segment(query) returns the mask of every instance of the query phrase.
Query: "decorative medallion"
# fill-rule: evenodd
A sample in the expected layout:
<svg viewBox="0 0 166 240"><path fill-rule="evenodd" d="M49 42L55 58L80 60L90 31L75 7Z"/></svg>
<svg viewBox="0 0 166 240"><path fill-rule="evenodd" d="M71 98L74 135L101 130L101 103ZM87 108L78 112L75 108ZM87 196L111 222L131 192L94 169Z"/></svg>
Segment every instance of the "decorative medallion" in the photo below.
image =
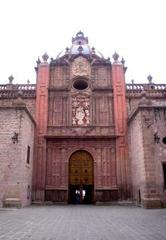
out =
<svg viewBox="0 0 166 240"><path fill-rule="evenodd" d="M89 98L85 97L80 97L80 96L78 97L74 97L72 100L72 125L75 126L85 126L89 125L90 122L89 117L89 106L90 106L89 102Z"/></svg>
<svg viewBox="0 0 166 240"><path fill-rule="evenodd" d="M90 73L90 67L88 61L84 58L80 56L81 57L76 58L73 63L72 66L72 77L80 76L89 77Z"/></svg>

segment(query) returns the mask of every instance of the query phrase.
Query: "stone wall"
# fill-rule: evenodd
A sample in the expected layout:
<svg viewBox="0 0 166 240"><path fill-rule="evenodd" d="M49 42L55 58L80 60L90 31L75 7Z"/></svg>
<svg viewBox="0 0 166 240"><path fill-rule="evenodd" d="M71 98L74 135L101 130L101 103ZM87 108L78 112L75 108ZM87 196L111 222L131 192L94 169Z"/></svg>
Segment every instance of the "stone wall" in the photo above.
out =
<svg viewBox="0 0 166 240"><path fill-rule="evenodd" d="M25 106L11 106L9 107L0 107L0 134L1 138L0 149L0 166L1 164L0 173L0 206L17 206L22 207L30 204L31 200L31 196L30 196L32 180L33 160L34 131L34 127L35 123ZM29 145L30 151L29 164L27 164L27 149ZM14 143L13 141L15 140L11 138L15 136L15 132L17 136Z"/></svg>
<svg viewBox="0 0 166 240"><path fill-rule="evenodd" d="M165 107L159 107L152 105L150 106L140 106L132 117L129 125L130 133L130 145L131 168L132 175L133 193L133 198L138 202L140 201L144 207L150 208L153 207L161 207L166 205L166 191L164 188L164 184L163 163L166 163L166 144L164 144L163 139L166 135L165 121L166 119L166 111Z"/></svg>
<svg viewBox="0 0 166 240"><path fill-rule="evenodd" d="M23 99L24 103L25 103L28 110L34 119L35 119L35 115L36 103L36 99L34 98L25 98L27 99ZM5 98L7 99L0 98L0 107L7 107L11 106L12 108L13 104L13 103L17 102L17 98L15 99L7 98L9 99Z"/></svg>
<svg viewBox="0 0 166 240"><path fill-rule="evenodd" d="M145 183L145 173L144 160L144 156L143 141L142 130L141 115L139 112L131 122L130 121L129 128L129 138L128 142L129 150L129 154L131 173L131 181L133 193L133 200L136 202L140 202L141 196L143 194L143 190Z"/></svg>
<svg viewBox="0 0 166 240"><path fill-rule="evenodd" d="M126 98L127 110L128 115L130 115L138 106L138 104L140 100L140 98Z"/></svg>
<svg viewBox="0 0 166 240"><path fill-rule="evenodd" d="M145 163L146 179L146 189L144 197L143 204L146 207L160 207L166 204L166 192L164 189L164 183L163 168L162 164L166 161L166 146L163 142L163 139L166 135L165 120L166 122L166 111L165 107L159 107L155 106L148 108L142 108L142 114L143 136L144 152L145 154L144 159Z"/></svg>
<svg viewBox="0 0 166 240"><path fill-rule="evenodd" d="M136 96L129 97L128 95L126 98L127 109L128 115L132 114L137 108L141 100L141 92L139 96L136 95ZM166 106L166 103L164 97L160 98L154 98L156 97L150 98L152 97L148 96L148 93L145 93L148 99L152 102L155 107L155 105L158 106Z"/></svg>

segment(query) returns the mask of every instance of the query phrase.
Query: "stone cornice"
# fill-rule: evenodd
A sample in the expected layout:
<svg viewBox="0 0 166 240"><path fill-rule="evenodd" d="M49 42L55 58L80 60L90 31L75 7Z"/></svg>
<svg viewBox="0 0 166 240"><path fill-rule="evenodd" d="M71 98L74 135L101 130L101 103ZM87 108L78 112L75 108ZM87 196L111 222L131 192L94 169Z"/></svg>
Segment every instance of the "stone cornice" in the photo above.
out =
<svg viewBox="0 0 166 240"><path fill-rule="evenodd" d="M153 105L147 106L143 105L140 105L129 115L128 120L128 124L130 124L130 123L139 112L144 110L148 110L159 109L160 110L161 109L165 109L166 111L166 106Z"/></svg>
<svg viewBox="0 0 166 240"><path fill-rule="evenodd" d="M36 123L34 119L30 113L25 105L15 105L13 106L0 106L0 110L22 110L26 112L28 116L36 127Z"/></svg>

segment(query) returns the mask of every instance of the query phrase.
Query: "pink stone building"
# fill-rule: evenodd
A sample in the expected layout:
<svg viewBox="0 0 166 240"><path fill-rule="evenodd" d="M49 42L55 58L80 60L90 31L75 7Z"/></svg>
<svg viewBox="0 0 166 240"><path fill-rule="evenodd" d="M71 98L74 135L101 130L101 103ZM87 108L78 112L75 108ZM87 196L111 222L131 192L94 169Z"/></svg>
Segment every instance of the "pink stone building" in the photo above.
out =
<svg viewBox="0 0 166 240"><path fill-rule="evenodd" d="M144 84L131 83L126 85L125 78L126 67L123 58L119 61L119 55L115 53L112 60L104 58L102 54L89 46L88 39L82 32L78 32L72 40L72 46L64 50L54 59L50 59L46 53L42 57L42 61L38 59L36 69L36 84L14 84L11 76L7 85L0 85L0 134L1 138L0 147L0 206L26 206L33 202L96 204L110 202L129 200L145 207L166 207L166 84L154 84L150 75L148 78L148 82Z"/></svg>

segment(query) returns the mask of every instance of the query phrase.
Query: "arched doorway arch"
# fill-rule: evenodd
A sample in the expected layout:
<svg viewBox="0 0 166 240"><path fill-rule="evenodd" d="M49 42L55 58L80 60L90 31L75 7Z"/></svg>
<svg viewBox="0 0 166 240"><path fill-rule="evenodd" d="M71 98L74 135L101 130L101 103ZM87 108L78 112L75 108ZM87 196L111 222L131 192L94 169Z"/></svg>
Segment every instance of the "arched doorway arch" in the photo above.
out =
<svg viewBox="0 0 166 240"><path fill-rule="evenodd" d="M90 204L94 202L94 162L93 158L90 153L84 150L78 150L73 153L70 157L69 162L69 203L76 204Z"/></svg>

